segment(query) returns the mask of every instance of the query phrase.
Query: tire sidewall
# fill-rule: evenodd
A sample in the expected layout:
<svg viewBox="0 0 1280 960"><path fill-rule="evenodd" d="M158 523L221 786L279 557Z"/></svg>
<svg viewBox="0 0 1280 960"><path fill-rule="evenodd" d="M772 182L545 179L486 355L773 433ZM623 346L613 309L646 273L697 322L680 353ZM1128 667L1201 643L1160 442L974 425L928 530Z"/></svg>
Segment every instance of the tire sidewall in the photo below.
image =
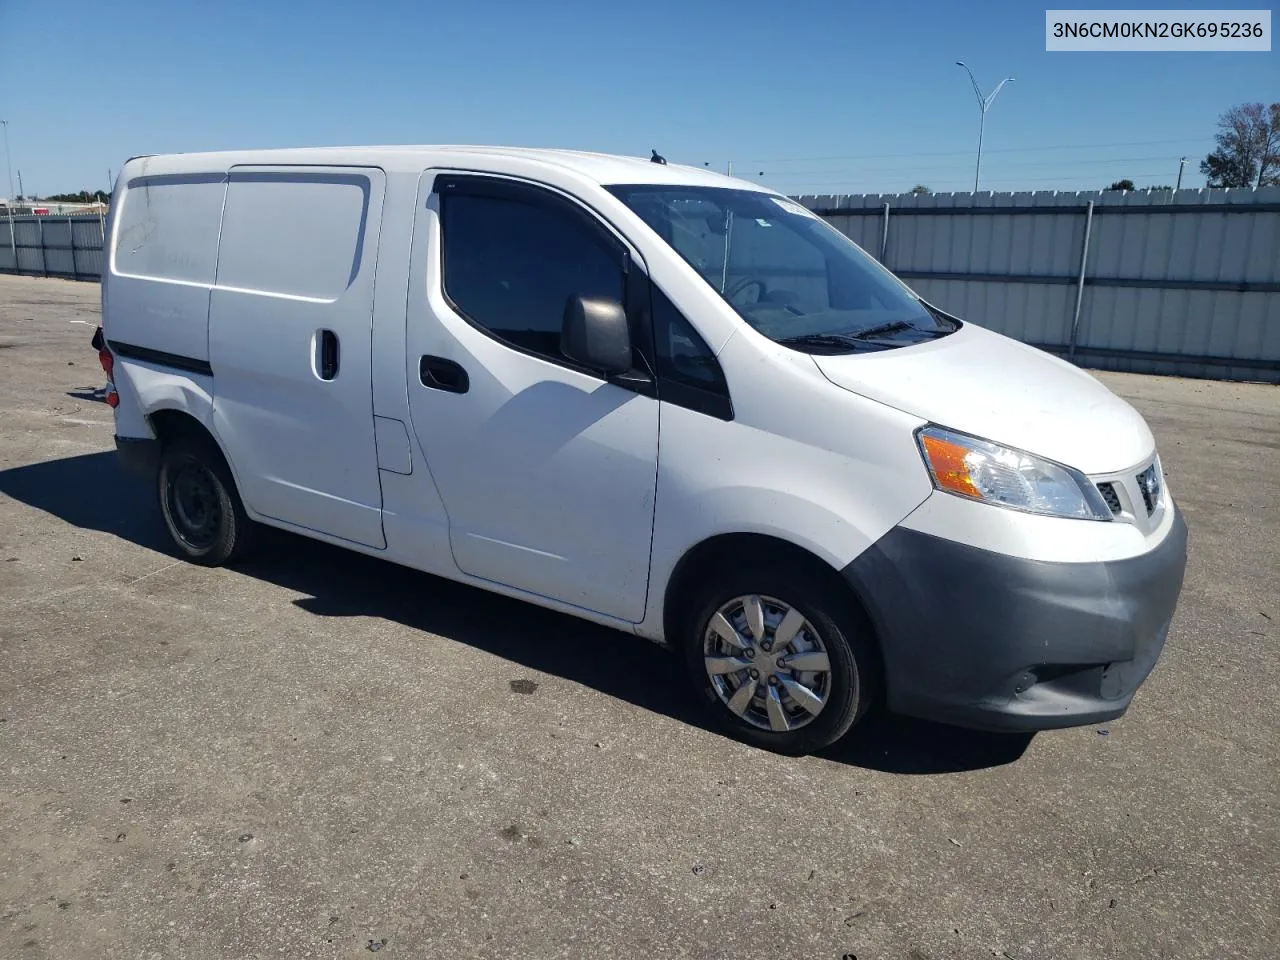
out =
<svg viewBox="0 0 1280 960"><path fill-rule="evenodd" d="M771 751L791 755L811 753L839 740L866 710L871 692L869 675L869 657L859 657L857 651L865 648L864 625L848 601L822 583L786 571L761 567L716 577L715 584L699 591L690 608L692 615L685 619L683 648L686 670L700 701L716 725L737 739ZM760 729L735 716L719 698L705 669L703 643L709 620L720 607L736 597L750 594L767 595L796 608L819 634L831 662L831 687L826 705L813 721L794 731L779 733Z"/></svg>

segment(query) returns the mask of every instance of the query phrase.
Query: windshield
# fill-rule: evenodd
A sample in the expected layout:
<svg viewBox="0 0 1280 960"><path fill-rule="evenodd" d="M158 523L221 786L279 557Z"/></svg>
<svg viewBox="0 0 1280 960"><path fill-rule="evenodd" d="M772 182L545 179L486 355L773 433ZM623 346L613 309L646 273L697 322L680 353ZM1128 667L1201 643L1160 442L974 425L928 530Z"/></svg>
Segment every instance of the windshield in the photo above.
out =
<svg viewBox="0 0 1280 960"><path fill-rule="evenodd" d="M936 338L956 330L958 323L927 307L918 297L841 233L793 201L779 196L746 190L666 185L628 185L609 188L684 258L754 329L780 343L812 353L837 353L893 348Z"/></svg>

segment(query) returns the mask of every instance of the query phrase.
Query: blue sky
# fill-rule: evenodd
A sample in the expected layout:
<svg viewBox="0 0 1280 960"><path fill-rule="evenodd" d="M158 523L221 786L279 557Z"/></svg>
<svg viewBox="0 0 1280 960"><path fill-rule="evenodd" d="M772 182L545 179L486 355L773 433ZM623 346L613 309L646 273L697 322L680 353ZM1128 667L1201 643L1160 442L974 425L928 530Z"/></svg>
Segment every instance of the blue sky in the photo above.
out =
<svg viewBox="0 0 1280 960"><path fill-rule="evenodd" d="M1043 5L1026 2L710 2L649 0L643 3L474 1L448 4L398 0L199 2L184 0L0 0L0 118L8 119L13 160L30 194L99 187L129 155L247 147L366 143L496 143L577 148L646 155L652 146L675 161L726 166L783 190L830 193L900 191L922 182L940 191L971 188L978 110L968 79L954 61L966 60L987 90L1006 75L1014 77L988 115L983 165L983 189L1093 189L1125 176L1141 184L1174 182L1180 154L1190 156L1183 186L1202 185L1197 162L1210 149L1218 113L1237 102L1280 99L1280 53L1046 53Z"/></svg>

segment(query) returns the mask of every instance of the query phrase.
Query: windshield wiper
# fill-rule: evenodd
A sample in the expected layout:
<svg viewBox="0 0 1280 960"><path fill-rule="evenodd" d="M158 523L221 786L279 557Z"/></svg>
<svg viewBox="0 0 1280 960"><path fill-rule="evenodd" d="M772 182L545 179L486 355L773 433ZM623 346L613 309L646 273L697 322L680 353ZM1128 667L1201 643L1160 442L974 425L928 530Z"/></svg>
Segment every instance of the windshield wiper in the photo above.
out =
<svg viewBox="0 0 1280 960"><path fill-rule="evenodd" d="M914 328L911 323L901 320L897 320L855 331L845 335L855 339L867 339Z"/></svg>
<svg viewBox="0 0 1280 960"><path fill-rule="evenodd" d="M865 340L861 335L833 333L814 333L782 338L776 342L788 346L810 346L840 349L886 349L886 347Z"/></svg>
<svg viewBox="0 0 1280 960"><path fill-rule="evenodd" d="M889 345L881 341L886 335L909 330L931 337L944 336L945 331L922 330L911 323L903 320L895 320L863 329L845 332L813 333L779 339L777 342L790 346L812 346L836 349L872 349L877 350L892 349Z"/></svg>

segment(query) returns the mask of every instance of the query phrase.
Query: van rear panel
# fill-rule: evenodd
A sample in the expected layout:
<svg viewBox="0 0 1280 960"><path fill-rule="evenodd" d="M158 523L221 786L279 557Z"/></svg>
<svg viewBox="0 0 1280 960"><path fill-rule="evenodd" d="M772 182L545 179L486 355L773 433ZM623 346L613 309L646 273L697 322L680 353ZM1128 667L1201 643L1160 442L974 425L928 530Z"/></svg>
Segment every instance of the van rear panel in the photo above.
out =
<svg viewBox="0 0 1280 960"><path fill-rule="evenodd" d="M226 190L226 174L221 172L158 176L146 176L144 159L136 173L127 166L117 196L107 263L103 279L103 327L107 339L124 354L132 346L177 360L176 366L207 365L209 296L217 271L219 229Z"/></svg>

